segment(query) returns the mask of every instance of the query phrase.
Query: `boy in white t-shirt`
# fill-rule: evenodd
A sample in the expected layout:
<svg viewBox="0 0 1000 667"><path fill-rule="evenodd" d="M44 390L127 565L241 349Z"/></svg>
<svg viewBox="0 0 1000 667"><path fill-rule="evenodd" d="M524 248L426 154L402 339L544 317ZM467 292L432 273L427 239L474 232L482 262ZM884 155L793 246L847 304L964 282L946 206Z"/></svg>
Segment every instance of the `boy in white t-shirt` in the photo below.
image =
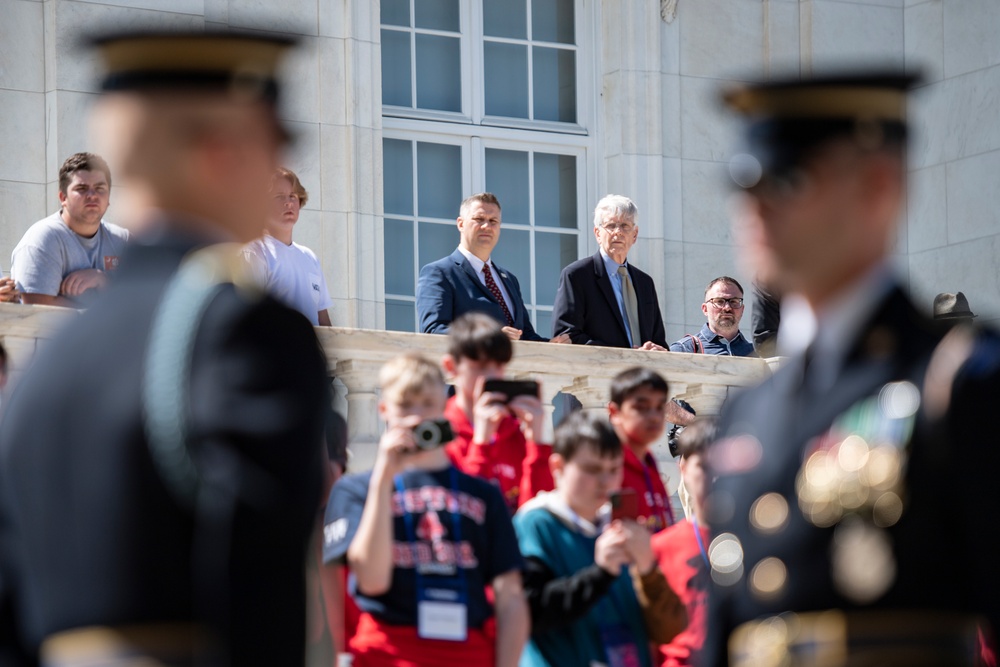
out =
<svg viewBox="0 0 1000 667"><path fill-rule="evenodd" d="M273 204L265 235L247 245L244 254L256 278L267 291L290 307L296 309L308 318L313 325L331 326L328 309L332 303L318 259L313 251L292 241L293 227L298 220L301 207L307 202L308 194L295 173L285 168L278 168L272 183Z"/></svg>

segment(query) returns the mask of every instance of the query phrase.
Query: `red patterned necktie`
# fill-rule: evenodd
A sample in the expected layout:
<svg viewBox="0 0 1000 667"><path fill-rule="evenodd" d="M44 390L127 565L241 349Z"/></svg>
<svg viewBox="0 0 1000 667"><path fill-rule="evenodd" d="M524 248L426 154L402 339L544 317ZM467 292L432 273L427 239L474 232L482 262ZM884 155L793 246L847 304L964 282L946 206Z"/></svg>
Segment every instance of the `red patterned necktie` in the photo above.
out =
<svg viewBox="0 0 1000 667"><path fill-rule="evenodd" d="M490 268L489 263L485 263L483 269L486 287L497 300L502 308L508 326L513 326L514 321L503 297L501 292L492 275Z"/></svg>

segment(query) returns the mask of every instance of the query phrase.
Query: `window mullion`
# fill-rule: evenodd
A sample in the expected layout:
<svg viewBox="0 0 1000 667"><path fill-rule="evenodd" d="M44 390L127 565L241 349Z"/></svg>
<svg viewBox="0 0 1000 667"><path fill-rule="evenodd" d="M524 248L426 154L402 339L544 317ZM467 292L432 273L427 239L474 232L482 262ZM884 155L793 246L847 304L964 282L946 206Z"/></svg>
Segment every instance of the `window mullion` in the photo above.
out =
<svg viewBox="0 0 1000 667"><path fill-rule="evenodd" d="M590 231L593 224L589 211L588 203L591 199L587 185L591 179L589 174L590 168L586 159L585 149L577 154L577 170L576 177L578 218L577 229L584 228L578 238L578 256L584 257L590 255L590 241L594 233ZM581 225L580 217L585 224Z"/></svg>
<svg viewBox="0 0 1000 667"><path fill-rule="evenodd" d="M464 63L468 64L468 71L463 71L463 99L470 104L469 115L473 124L480 124L485 113L485 86L482 75L485 66L483 50L485 45L481 4L477 2L463 3L464 21L462 33L464 44Z"/></svg>
<svg viewBox="0 0 1000 667"><path fill-rule="evenodd" d="M532 37L533 39L532 10L532 0L526 0L526 10L527 60L527 84L528 120L534 120L533 80L534 75Z"/></svg>
<svg viewBox="0 0 1000 667"><path fill-rule="evenodd" d="M534 165L534 150L528 150L528 188L529 210L529 263L531 275L530 283L531 287L530 303L534 306L537 302L537 282L535 272L535 235L537 228L535 217L535 188Z"/></svg>
<svg viewBox="0 0 1000 667"><path fill-rule="evenodd" d="M482 192L486 190L485 177L485 148L482 138L477 136L472 136L469 142L470 160L470 179L466 186L465 195L467 196L475 192Z"/></svg>
<svg viewBox="0 0 1000 667"><path fill-rule="evenodd" d="M413 226L413 260L414 280L413 284L415 290L418 283L420 267L419 256L420 239L419 238L419 201L418 197L419 187L418 179L419 179L418 167L417 144L416 140L411 140L412 182L412 197L413 198L411 223ZM415 307L414 310L414 331L419 332L419 318Z"/></svg>
<svg viewBox="0 0 1000 667"><path fill-rule="evenodd" d="M411 85L411 108L417 109L417 80L416 71L417 67L416 52L415 10L415 4L416 0L410 0L410 18L409 35L410 55L411 69L410 67Z"/></svg>

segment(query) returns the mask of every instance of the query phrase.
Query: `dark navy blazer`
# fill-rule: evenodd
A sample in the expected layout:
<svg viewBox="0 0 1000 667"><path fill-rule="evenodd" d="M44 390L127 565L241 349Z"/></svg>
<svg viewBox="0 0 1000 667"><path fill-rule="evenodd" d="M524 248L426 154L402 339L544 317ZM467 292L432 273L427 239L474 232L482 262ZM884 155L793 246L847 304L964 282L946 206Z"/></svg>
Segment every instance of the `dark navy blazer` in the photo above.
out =
<svg viewBox="0 0 1000 667"><path fill-rule="evenodd" d="M573 343L630 348L623 317L599 250L594 256L581 259L567 266L562 272L552 318L554 335L569 333ZM650 340L663 347L667 346L664 326L652 277L628 263L629 276L637 297L639 326L638 345Z"/></svg>
<svg viewBox="0 0 1000 667"><path fill-rule="evenodd" d="M1000 338L992 330L969 334L968 350L953 357L956 347L935 351L942 335L898 288L886 297L853 340L830 388L818 391L802 380L808 368L805 356L792 357L761 385L730 396L723 407L716 446L728 453L718 459L737 462L728 470L719 470L713 493L727 499L727 507L736 509L720 515L711 523L714 535L729 533L738 538L746 573L729 585L713 585L709 597L708 635L700 665L726 665L729 634L742 623L782 613L840 609L861 609L877 611L959 612L985 616L995 628L1000 627L1000 574L996 562L997 529L994 518L1000 515L1000 495L996 488L996 472L1000 467L996 428L986 416L993 413L1000 390ZM908 458L899 469L905 483L902 518L888 527L878 528L867 514L835 505L839 513L827 522L810 522L798 501L800 475L811 454L858 431L875 447L894 447ZM924 390L910 429L889 427L892 408L883 397L885 386L902 380ZM770 492L789 500L787 514L778 529L766 532L754 526L750 506ZM753 567L769 557L783 564L783 584L773 595L758 595L753 588ZM864 580L868 597L850 597L853 590L843 585L852 571L872 572L872 554L887 557L892 573ZM885 545L886 552L868 546L837 551L849 530L861 530L871 543ZM838 555L851 559L846 573ZM933 354L938 360L934 371L927 370Z"/></svg>
<svg viewBox="0 0 1000 667"><path fill-rule="evenodd" d="M466 312L484 312L506 326L506 319L500 304L484 285L471 265L457 248L451 255L426 265L420 271L416 292L416 300L421 332L447 334L452 321ZM522 298L519 284L514 274L494 263L493 268L499 275L513 306L511 313L514 321L513 326L522 331L521 340L547 341L534 330Z"/></svg>

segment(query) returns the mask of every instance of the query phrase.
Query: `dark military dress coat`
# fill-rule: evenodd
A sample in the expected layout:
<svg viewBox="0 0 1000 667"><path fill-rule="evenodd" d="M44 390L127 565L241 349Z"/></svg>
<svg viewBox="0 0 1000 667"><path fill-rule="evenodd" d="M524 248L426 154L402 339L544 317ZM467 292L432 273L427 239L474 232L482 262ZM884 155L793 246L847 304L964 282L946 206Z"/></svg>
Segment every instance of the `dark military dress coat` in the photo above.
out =
<svg viewBox="0 0 1000 667"><path fill-rule="evenodd" d="M792 359L759 387L734 397L724 408L719 440L709 457L720 473L710 501L715 540L711 548L713 576L706 664L726 664L727 640L739 625L789 612L830 610L907 611L925 615L980 615L1000 628L1000 561L998 547L1000 436L993 419L1000 390L1000 341L994 333L978 332L942 343L943 333L916 311L902 291L894 288L859 332L829 389L819 392L809 389L807 355Z"/></svg>
<svg viewBox="0 0 1000 667"><path fill-rule="evenodd" d="M302 665L305 630L304 563L320 494L323 411L328 401L325 362L313 330L305 318L268 297L249 298L229 285L211 301L197 328L187 397L188 439L202 474L223 495L222 510L205 513L186 509L168 489L153 462L144 431L141 390L151 320L167 284L184 256L202 241L159 231L151 241L135 243L123 258L118 277L90 310L75 318L55 339L39 346L31 368L15 389L0 427L0 664L30 662L42 639L62 630L89 626L193 622L208 628L237 665Z"/></svg>

